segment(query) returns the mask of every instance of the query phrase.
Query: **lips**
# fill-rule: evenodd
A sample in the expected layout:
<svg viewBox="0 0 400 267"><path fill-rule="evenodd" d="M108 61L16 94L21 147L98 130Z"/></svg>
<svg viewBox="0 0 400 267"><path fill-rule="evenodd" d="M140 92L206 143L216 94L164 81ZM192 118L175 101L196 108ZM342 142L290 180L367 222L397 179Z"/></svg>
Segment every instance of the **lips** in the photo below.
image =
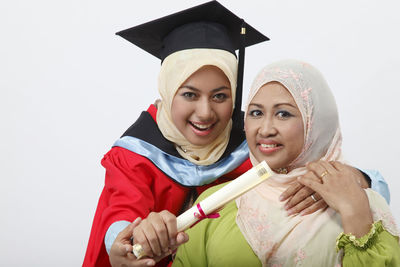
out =
<svg viewBox="0 0 400 267"><path fill-rule="evenodd" d="M258 143L257 144L259 151L265 154L269 154L277 151L283 148L283 145L273 141L264 141L264 140Z"/></svg>
<svg viewBox="0 0 400 267"><path fill-rule="evenodd" d="M203 123L193 122L189 121L189 123L194 133L199 136L205 136L211 133L214 127L215 123Z"/></svg>
<svg viewBox="0 0 400 267"><path fill-rule="evenodd" d="M266 148L273 148L278 146L278 144L260 144L261 147Z"/></svg>
<svg viewBox="0 0 400 267"><path fill-rule="evenodd" d="M214 125L212 124L202 124L191 122L190 123L191 125L199 130L206 130Z"/></svg>

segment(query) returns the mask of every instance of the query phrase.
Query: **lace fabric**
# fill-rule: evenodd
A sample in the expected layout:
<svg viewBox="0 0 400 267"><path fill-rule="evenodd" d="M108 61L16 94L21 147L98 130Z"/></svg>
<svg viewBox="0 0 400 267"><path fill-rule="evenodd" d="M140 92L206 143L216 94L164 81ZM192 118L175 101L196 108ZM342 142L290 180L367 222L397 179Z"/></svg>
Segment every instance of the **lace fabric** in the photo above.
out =
<svg viewBox="0 0 400 267"><path fill-rule="evenodd" d="M377 235L383 231L384 231L384 229L381 221L380 221L373 223L369 232L363 236L359 238L350 233L348 234L342 232L337 238L336 247L337 252L341 249L345 248L346 245L350 244L356 249L364 249L364 250L370 247Z"/></svg>

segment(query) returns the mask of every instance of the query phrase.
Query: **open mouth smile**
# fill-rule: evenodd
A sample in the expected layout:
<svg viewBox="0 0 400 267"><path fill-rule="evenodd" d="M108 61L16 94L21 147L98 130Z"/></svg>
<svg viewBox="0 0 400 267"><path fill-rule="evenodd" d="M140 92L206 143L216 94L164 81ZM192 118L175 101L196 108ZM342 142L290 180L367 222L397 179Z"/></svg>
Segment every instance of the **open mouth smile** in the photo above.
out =
<svg viewBox="0 0 400 267"><path fill-rule="evenodd" d="M212 127L214 125L212 124L200 124L192 122L189 123L195 128L201 131L207 130L208 129Z"/></svg>
<svg viewBox="0 0 400 267"><path fill-rule="evenodd" d="M190 126L191 126L194 133L199 136L205 136L212 132L212 131L214 127L215 123L212 123L202 124L189 121Z"/></svg>
<svg viewBox="0 0 400 267"><path fill-rule="evenodd" d="M259 143L259 148L260 152L267 154L272 153L279 150L283 148L283 145L275 143L273 144L269 144L261 143L260 145Z"/></svg>
<svg viewBox="0 0 400 267"><path fill-rule="evenodd" d="M273 148L279 146L278 144L261 144L261 147L266 148Z"/></svg>

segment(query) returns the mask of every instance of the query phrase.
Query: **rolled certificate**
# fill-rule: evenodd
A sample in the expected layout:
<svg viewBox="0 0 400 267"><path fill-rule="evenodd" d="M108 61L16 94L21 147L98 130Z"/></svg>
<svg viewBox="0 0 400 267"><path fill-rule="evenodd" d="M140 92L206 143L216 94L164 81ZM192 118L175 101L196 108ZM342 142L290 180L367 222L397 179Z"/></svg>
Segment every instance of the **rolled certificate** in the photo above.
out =
<svg viewBox="0 0 400 267"><path fill-rule="evenodd" d="M219 209L229 202L240 196L264 181L271 176L272 172L268 165L264 161L246 172L208 197L179 216L177 218L177 226L178 232L185 230L198 221L206 217Z"/></svg>
<svg viewBox="0 0 400 267"><path fill-rule="evenodd" d="M272 172L268 165L264 161L246 172L208 197L179 216L177 218L177 228L178 232L185 230L203 218L212 218L214 217L209 215L211 214L219 209L229 202L235 199L245 193L270 177ZM139 243L133 246L133 252L138 259L146 256L142 247Z"/></svg>

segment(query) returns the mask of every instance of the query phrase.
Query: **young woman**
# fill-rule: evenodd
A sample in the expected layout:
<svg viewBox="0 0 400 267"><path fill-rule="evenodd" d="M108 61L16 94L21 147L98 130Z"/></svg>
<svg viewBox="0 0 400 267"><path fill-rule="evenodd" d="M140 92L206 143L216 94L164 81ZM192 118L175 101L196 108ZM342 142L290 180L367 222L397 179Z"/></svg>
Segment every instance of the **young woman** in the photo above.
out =
<svg viewBox="0 0 400 267"><path fill-rule="evenodd" d="M269 39L247 25L246 40L240 38L242 20L215 1L117 33L162 60L158 88L162 99L157 108L153 105L131 126L104 157L102 163L106 170L105 186L99 201L83 266L110 266L109 253L113 265L118 265L131 256L123 249L123 255L118 254L121 243L114 242L116 236L134 220L140 217L146 219L136 231L144 229L135 235L135 242L148 237L153 233L143 227L148 220L175 221L175 215L180 213L191 200L209 184L222 182L233 179L249 169L248 151L241 125L242 120L240 112L231 118L235 107L240 111L240 105L235 104L237 83L238 65L235 50ZM176 230L169 228L171 242L176 243ZM154 263L154 260L141 260L138 264ZM157 254L161 253L160 249L153 245L152 249ZM145 249L150 250L146 243L142 245ZM127 236L132 237L132 231Z"/></svg>
<svg viewBox="0 0 400 267"><path fill-rule="evenodd" d="M220 213L221 217L217 219L204 220L187 231L191 240L179 248L172 266L342 266L399 266L400 260L399 233L386 201L377 193L369 189L362 189L356 180L347 178L351 174L342 162L341 145L341 134L335 100L328 86L320 73L313 67L306 63L292 60L287 60L272 64L263 69L254 81L246 108L245 129L252 165L265 160L275 173L272 177L234 202L229 203ZM323 198L331 207L303 216L299 214L289 215L279 197L289 186L297 180L318 192L307 197L312 202ZM200 196L200 200L211 194L223 185L208 190Z"/></svg>

